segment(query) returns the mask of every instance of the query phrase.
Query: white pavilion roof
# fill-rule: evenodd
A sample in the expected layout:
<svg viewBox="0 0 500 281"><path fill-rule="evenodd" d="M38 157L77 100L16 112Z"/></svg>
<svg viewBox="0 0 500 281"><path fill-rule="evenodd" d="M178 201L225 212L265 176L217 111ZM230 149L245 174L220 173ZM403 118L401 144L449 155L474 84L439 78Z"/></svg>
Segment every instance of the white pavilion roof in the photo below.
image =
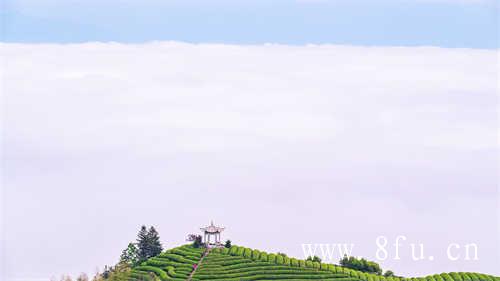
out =
<svg viewBox="0 0 500 281"><path fill-rule="evenodd" d="M222 232L225 228L223 227L215 226L213 222L213 220L210 225L206 227L202 228L200 228L202 231L210 233L218 233Z"/></svg>

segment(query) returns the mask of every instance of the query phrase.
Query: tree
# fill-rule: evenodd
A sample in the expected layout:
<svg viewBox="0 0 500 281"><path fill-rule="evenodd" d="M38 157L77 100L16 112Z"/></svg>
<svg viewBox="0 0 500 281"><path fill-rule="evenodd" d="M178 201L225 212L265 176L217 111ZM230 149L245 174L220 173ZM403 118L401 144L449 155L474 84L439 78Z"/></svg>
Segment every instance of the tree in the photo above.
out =
<svg viewBox="0 0 500 281"><path fill-rule="evenodd" d="M163 249L160 240L159 234L152 225L148 231L145 225L143 225L140 230L138 234L137 242L138 254L138 261L140 262L144 261L161 253Z"/></svg>
<svg viewBox="0 0 500 281"><path fill-rule="evenodd" d="M161 244L159 234L153 226L151 226L148 233L148 239L150 243L151 247L150 257L153 257L159 255L163 250L163 248Z"/></svg>
<svg viewBox="0 0 500 281"><path fill-rule="evenodd" d="M395 276L393 271L389 270L387 270L384 274L385 277L393 277Z"/></svg>
<svg viewBox="0 0 500 281"><path fill-rule="evenodd" d="M111 273L112 269L112 268L107 266L106 264L104 268L102 275L101 273L102 278L107 279Z"/></svg>
<svg viewBox="0 0 500 281"><path fill-rule="evenodd" d="M147 259L148 257L149 252L148 233L147 229L145 225L143 225L140 230L138 234L137 243L138 251L138 255L139 261L143 261Z"/></svg>
<svg viewBox="0 0 500 281"><path fill-rule="evenodd" d="M200 235L195 235L193 242L193 247L196 248L200 248L202 245L202 236Z"/></svg>
<svg viewBox="0 0 500 281"><path fill-rule="evenodd" d="M231 240L226 240L225 244L225 248L231 248L232 244Z"/></svg>
<svg viewBox="0 0 500 281"><path fill-rule="evenodd" d="M367 261L367 260L363 258L359 259L354 257L350 257L344 256L340 261L340 265L351 269L358 270L364 272L372 273L380 275L382 274L382 270L379 265L379 264L376 263L371 261Z"/></svg>
<svg viewBox="0 0 500 281"><path fill-rule="evenodd" d="M134 243L129 243L126 249L123 250L121 255L120 258L120 263L124 263L130 266L134 266L138 264L139 262L138 248L137 247Z"/></svg>
<svg viewBox="0 0 500 281"><path fill-rule="evenodd" d="M131 266L127 264L122 263L117 265L116 265L111 273L108 278L108 281L127 281L131 280L130 276Z"/></svg>
<svg viewBox="0 0 500 281"><path fill-rule="evenodd" d="M189 234L187 240L193 242L193 244L192 244L194 248L199 248L203 245L202 241L202 237L201 235L193 234Z"/></svg>
<svg viewBox="0 0 500 281"><path fill-rule="evenodd" d="M317 256L310 256L305 260L309 261L321 263L321 258L320 258Z"/></svg>
<svg viewBox="0 0 500 281"><path fill-rule="evenodd" d="M82 273L77 277L76 281L89 281L88 275L86 273Z"/></svg>
<svg viewBox="0 0 500 281"><path fill-rule="evenodd" d="M96 267L95 272L95 274L93 278L92 277L92 281L98 281L102 279L101 276L101 272L100 274L99 268Z"/></svg>

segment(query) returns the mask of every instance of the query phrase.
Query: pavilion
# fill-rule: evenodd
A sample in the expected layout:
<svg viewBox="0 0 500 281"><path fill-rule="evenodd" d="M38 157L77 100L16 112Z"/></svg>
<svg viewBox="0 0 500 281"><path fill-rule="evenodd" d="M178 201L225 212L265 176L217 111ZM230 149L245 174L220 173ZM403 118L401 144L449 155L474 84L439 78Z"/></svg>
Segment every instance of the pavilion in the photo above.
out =
<svg viewBox="0 0 500 281"><path fill-rule="evenodd" d="M206 227L200 228L201 230L204 234L203 239L204 244L205 243L206 247L218 247L222 246L221 239L221 233L225 228L223 227L215 226L212 220L210 225ZM214 241L211 240L212 236L214 236Z"/></svg>

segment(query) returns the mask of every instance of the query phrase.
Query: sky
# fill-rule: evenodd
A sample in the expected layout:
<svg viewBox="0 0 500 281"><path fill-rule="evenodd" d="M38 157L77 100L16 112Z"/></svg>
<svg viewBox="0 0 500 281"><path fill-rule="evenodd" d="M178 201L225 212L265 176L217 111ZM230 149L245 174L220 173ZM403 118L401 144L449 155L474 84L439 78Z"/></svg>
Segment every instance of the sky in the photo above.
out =
<svg viewBox="0 0 500 281"><path fill-rule="evenodd" d="M299 44L316 43L367 45L394 45L415 46L427 45L447 47L498 48L498 9L496 0L381 0L377 1L351 0L322 0L230 1L216 0L212 1L118 0L103 1L91 0L4 0L1 14L4 23L3 42L54 42L67 43L97 41L137 42L171 40L198 43L208 43L259 44L266 43Z"/></svg>
<svg viewBox="0 0 500 281"><path fill-rule="evenodd" d="M3 34L0 42L2 121L2 158L0 279L10 281L44 281L62 274L94 273L97 268L117 263L121 251L135 238L141 224L156 226L167 249L184 243L186 235L213 221L228 228L222 237L240 245L303 258L302 243L355 243L353 254L376 260L376 237L387 236L390 259L377 262L403 276L421 276L440 272L471 271L500 275L500 217L498 183L498 50L497 9L493 1L414 0L360 1L216 1L210 2L136 1L37 1L2 1ZM463 245L477 243L479 260L449 260L446 256L447 247L454 242L462 247L456 253L464 254ZM412 261L410 243L424 243L426 253L435 260ZM393 244L398 234L408 237L400 250L401 260L394 260Z"/></svg>

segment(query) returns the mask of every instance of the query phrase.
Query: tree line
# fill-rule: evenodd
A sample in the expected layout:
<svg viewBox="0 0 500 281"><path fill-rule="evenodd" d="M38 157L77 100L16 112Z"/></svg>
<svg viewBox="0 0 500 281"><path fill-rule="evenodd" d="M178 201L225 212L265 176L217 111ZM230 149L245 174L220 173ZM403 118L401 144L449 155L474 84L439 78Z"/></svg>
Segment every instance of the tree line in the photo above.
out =
<svg viewBox="0 0 500 281"><path fill-rule="evenodd" d="M350 269L357 270L362 272L371 273L388 277L395 276L391 270L387 270L384 274L382 269L378 263L371 261L369 261L363 258L349 257L346 255L339 261L339 265ZM321 258L317 256L309 256L306 261L316 262L321 263Z"/></svg>
<svg viewBox="0 0 500 281"><path fill-rule="evenodd" d="M371 273L379 275L382 275L383 271L379 264L375 262L366 260L367 259L361 258L359 259L355 257L351 257L345 256L340 260L339 264L344 267L364 272ZM394 274L391 270L387 270L383 275L386 277L394 276Z"/></svg>

